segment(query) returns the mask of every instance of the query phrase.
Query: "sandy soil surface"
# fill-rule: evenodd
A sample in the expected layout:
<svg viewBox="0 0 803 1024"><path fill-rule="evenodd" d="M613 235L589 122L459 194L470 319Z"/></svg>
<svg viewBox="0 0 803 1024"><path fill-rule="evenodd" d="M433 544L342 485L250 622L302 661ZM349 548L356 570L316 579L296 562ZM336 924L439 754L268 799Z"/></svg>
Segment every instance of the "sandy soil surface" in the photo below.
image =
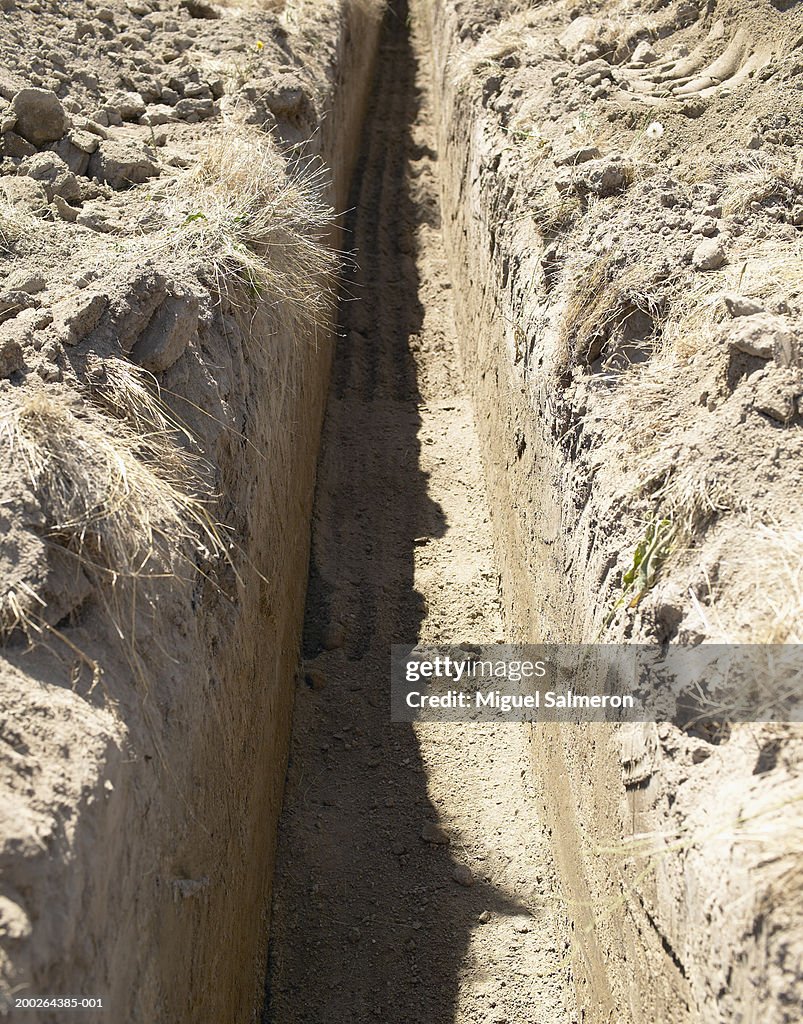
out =
<svg viewBox="0 0 803 1024"><path fill-rule="evenodd" d="M403 28L407 11L401 5L387 22L350 219L357 261L342 308L342 331L325 428L315 510L312 570L306 621L306 658L297 693L290 767L281 828L265 1021L277 1024L328 1022L562 1022L574 1021L560 903L544 837L536 819L526 771L526 734L522 728L390 724L387 685L389 645L395 641L500 641L502 633L486 493L473 417L456 356L451 288L442 246L427 62L419 59Z"/></svg>

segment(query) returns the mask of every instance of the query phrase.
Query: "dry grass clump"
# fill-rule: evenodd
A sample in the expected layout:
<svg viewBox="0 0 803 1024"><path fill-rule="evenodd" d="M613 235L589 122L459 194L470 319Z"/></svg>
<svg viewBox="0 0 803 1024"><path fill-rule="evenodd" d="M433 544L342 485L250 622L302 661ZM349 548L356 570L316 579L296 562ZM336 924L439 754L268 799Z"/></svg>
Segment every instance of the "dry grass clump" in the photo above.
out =
<svg viewBox="0 0 803 1024"><path fill-rule="evenodd" d="M733 572L728 584L727 597L736 607L753 609L748 636L726 637L726 642L746 642L758 644L803 644L803 522L798 518L796 522L785 524L757 525L750 530L743 543L730 556Z"/></svg>
<svg viewBox="0 0 803 1024"><path fill-rule="evenodd" d="M239 126L230 128L206 145L196 168L178 180L167 207L171 225L158 247L207 268L218 293L228 296L235 304L250 307L258 300L280 304L301 320L324 322L332 299L332 278L339 266L339 255L326 245L326 234L332 222L332 210L323 202L321 170L298 168L289 172L283 158L271 148L269 140L258 131Z"/></svg>
<svg viewBox="0 0 803 1024"><path fill-rule="evenodd" d="M721 200L724 213L737 214L747 209L754 202L762 203L776 196L783 197L791 191L803 191L803 170L801 158L770 156L756 154L745 161L724 171L721 176L722 193Z"/></svg>
<svg viewBox="0 0 803 1024"><path fill-rule="evenodd" d="M47 537L75 557L91 578L109 584L177 574L182 564L190 562L196 551L222 553L224 543L202 500L195 494L191 484L201 479L196 458L176 445L165 431L151 429L142 433L129 423L86 412L44 393L30 395L10 393L0 420L0 434L44 516Z"/></svg>
<svg viewBox="0 0 803 1024"><path fill-rule="evenodd" d="M580 266L575 267L561 323L561 342L570 353L573 362L587 364L599 357L607 341L636 311L644 314L655 324L661 318L663 299L657 275L646 262L619 269L610 256L604 256L588 261L583 259Z"/></svg>
<svg viewBox="0 0 803 1024"><path fill-rule="evenodd" d="M763 301L776 297L785 298L793 291L799 290L803 279L803 246L799 242L781 243L776 240L758 243L748 250L731 258L731 262L715 274L685 275L674 288L667 316L662 328L659 356L688 358L703 348L712 335L717 323L725 319L725 310L721 300L723 293L736 292L748 298Z"/></svg>

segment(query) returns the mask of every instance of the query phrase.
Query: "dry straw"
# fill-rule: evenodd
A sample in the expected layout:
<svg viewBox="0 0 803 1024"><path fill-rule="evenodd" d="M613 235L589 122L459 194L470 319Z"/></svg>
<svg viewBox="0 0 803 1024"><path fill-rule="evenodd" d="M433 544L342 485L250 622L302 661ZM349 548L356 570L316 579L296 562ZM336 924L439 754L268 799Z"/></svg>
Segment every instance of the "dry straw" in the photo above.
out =
<svg viewBox="0 0 803 1024"><path fill-rule="evenodd" d="M333 277L339 266L339 255L326 245L334 214L322 198L324 181L322 170L308 164L289 168L263 133L233 124L206 146L195 169L175 182L169 193L166 212L170 227L156 243L156 251L171 251L176 259L185 258L208 269L216 290L237 305L252 307L258 301L282 305L289 314L307 322L325 323L331 306Z"/></svg>
<svg viewBox="0 0 803 1024"><path fill-rule="evenodd" d="M96 412L85 414L67 404L63 395L9 393L0 422L0 436L43 514L47 539L72 556L98 587L126 584L180 574L182 567L193 564L195 555L224 554L225 542L209 513L206 502L192 488L202 480L198 460L174 442L172 434L163 429L139 430L123 420L111 419ZM35 607L29 600L15 606L4 600L3 631L25 626L24 607Z"/></svg>

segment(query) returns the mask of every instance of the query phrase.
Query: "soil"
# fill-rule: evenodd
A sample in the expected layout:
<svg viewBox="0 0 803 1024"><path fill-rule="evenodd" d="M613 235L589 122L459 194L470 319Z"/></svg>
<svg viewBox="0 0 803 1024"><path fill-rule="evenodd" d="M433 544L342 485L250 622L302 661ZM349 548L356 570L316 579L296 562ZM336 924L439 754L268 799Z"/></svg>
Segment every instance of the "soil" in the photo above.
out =
<svg viewBox="0 0 803 1024"><path fill-rule="evenodd" d="M412 640L498 642L503 634L481 455L456 350L450 279L442 245L428 64L421 56L421 39L405 32L408 11L400 5L386 21L348 225L358 264L349 278L319 466L305 632L305 659L296 697L290 764L280 833L265 1022L397 1022L570 1021L574 1019L560 904L542 827L538 826L526 770L527 740L521 728L390 724L386 683L390 644Z"/></svg>
<svg viewBox="0 0 803 1024"><path fill-rule="evenodd" d="M16 994L102 995L109 1022L459 1022L796 1024L802 1002L801 727L755 723L697 735L660 722L622 728L390 724L387 684L391 642L508 640L795 643L803 639L803 334L802 5L794 0L404 0L387 8L374 86L378 1L0 0L0 777L5 815L0 836L0 1017ZM351 253L334 330L326 245ZM62 1013L46 1010L16 1015L32 1024L61 1024ZM270 207L279 235L248 235ZM326 207L348 208L343 234Z"/></svg>

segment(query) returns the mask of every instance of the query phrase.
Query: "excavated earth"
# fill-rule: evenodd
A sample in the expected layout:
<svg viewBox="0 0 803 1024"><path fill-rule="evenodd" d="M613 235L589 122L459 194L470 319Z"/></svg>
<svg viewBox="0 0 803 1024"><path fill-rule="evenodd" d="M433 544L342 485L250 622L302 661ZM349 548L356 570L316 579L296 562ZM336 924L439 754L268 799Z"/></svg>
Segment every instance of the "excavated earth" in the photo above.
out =
<svg viewBox="0 0 803 1024"><path fill-rule="evenodd" d="M194 0L0 0L0 778L0 1016L29 1021L344 1022L796 1022L803 999L800 726L753 723L683 731L668 723L616 727L389 723L388 648L393 642L603 642L793 644L803 641L803 289L803 6L793 0L416 0L297 0L216 4ZM17 997L102 997L103 1011L18 1010ZM332 249L347 253L334 302Z"/></svg>

